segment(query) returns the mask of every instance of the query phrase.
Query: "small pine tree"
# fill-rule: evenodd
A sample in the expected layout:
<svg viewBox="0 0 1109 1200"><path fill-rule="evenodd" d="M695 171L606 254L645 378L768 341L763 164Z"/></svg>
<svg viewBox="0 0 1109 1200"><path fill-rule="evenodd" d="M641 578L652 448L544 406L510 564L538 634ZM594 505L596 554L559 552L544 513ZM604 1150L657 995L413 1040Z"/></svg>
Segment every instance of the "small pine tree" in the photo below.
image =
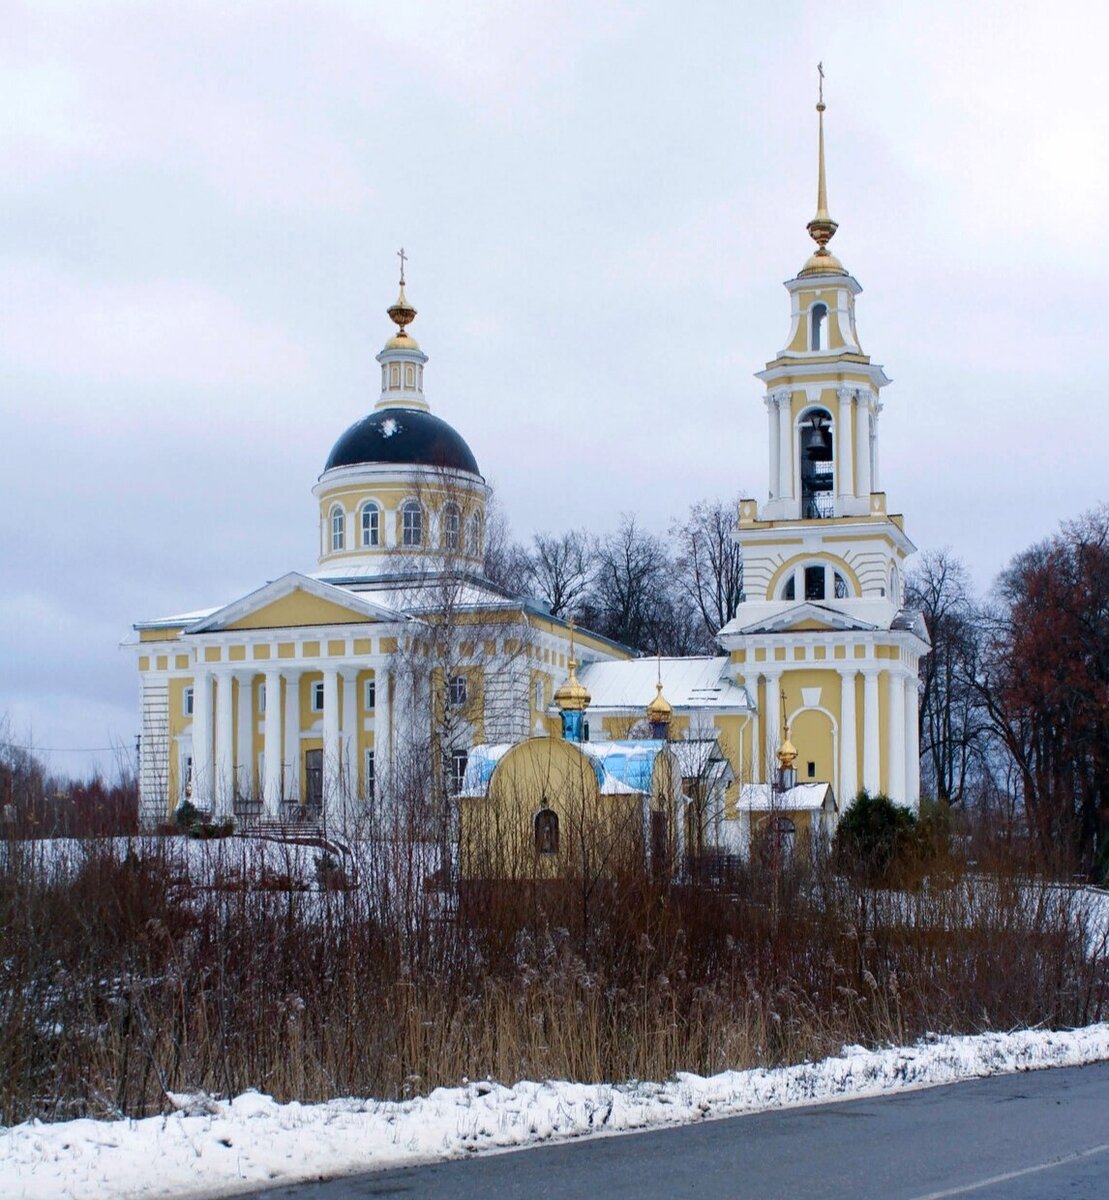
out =
<svg viewBox="0 0 1109 1200"><path fill-rule="evenodd" d="M883 794L872 795L864 788L858 794L841 818L835 834L835 853L842 870L860 874L869 882L885 882L913 849L916 819L911 810L896 804Z"/></svg>

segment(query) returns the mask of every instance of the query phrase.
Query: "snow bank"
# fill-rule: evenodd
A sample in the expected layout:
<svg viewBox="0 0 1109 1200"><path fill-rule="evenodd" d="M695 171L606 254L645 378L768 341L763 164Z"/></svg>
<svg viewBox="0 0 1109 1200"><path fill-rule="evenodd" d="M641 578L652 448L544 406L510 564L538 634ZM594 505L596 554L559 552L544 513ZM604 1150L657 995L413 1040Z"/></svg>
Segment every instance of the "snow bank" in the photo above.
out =
<svg viewBox="0 0 1109 1200"><path fill-rule="evenodd" d="M1000 1073L1109 1060L1109 1023L1066 1032L1034 1031L925 1039L914 1046L873 1051L847 1046L838 1057L783 1069L730 1071L706 1078L685 1073L666 1083L631 1083L620 1086L522 1082L510 1087L489 1083L470 1083L406 1102L347 1099L312 1105L280 1104L254 1091L224 1102L205 1096L175 1095L171 1115L130 1122L71 1121L57 1124L30 1122L0 1131L0 1195L9 1198L55 1200L231 1194L280 1183L402 1165L603 1132L629 1131L850 1097L872 1096Z"/></svg>

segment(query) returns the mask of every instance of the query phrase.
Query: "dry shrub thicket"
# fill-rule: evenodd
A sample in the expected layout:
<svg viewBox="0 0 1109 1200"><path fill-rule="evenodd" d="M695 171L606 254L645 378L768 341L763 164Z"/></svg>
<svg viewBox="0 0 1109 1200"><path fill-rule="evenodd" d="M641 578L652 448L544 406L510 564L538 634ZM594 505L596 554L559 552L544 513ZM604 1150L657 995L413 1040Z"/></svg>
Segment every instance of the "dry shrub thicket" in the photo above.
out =
<svg viewBox="0 0 1109 1200"><path fill-rule="evenodd" d="M67 868L41 843L8 841L0 859L0 1119L157 1114L170 1092L197 1089L232 1095L248 1088L307 1101L346 1095L403 1097L475 1077L621 1080L794 1062L836 1051L845 1043L901 1042L929 1031L1076 1025L1103 1018L1107 1005L1105 946L1095 947L1077 892L1039 882L1008 864L988 876L972 876L951 863L934 863L926 881L911 889L871 889L850 883L827 864L752 864L703 885L657 885L637 875L591 883L590 906L581 905L573 883L483 887L452 900L423 886L428 867L419 843L367 843L356 850L358 875L323 867L319 887L306 888L274 844L263 864L235 838L209 848L215 863L201 883L184 869L177 839L87 842Z"/></svg>

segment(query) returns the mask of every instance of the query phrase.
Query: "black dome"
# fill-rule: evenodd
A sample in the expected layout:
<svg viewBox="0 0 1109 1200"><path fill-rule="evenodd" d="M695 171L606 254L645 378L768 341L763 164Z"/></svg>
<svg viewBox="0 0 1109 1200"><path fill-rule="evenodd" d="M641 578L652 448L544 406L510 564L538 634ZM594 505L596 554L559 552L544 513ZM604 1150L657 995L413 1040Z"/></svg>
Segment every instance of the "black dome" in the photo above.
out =
<svg viewBox="0 0 1109 1200"><path fill-rule="evenodd" d="M348 428L333 446L324 470L350 465L384 463L427 466L454 469L480 475L477 463L467 443L448 423L427 412L415 409L387 408L372 413Z"/></svg>

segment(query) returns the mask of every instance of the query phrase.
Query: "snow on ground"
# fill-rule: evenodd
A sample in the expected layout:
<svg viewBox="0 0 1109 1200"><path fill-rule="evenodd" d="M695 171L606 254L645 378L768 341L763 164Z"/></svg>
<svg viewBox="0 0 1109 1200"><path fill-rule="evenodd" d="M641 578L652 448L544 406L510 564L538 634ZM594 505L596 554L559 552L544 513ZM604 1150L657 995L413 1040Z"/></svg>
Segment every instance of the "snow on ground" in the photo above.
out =
<svg viewBox="0 0 1109 1200"><path fill-rule="evenodd" d="M708 1078L685 1073L666 1083L631 1083L620 1086L522 1082L510 1087L492 1083L469 1083L405 1102L347 1099L312 1105L282 1104L253 1091L224 1102L201 1095L175 1095L172 1114L138 1121L27 1123L0 1131L0 1194L11 1200L99 1200L103 1198L230 1195L273 1184L406 1165L605 1132L622 1132L851 1097L872 1096L1008 1072L1109 1060L1109 1022L1068 1032L1027 1031L926 1039L913 1046L872 1051L847 1046L838 1057L788 1068L724 1072Z"/></svg>

